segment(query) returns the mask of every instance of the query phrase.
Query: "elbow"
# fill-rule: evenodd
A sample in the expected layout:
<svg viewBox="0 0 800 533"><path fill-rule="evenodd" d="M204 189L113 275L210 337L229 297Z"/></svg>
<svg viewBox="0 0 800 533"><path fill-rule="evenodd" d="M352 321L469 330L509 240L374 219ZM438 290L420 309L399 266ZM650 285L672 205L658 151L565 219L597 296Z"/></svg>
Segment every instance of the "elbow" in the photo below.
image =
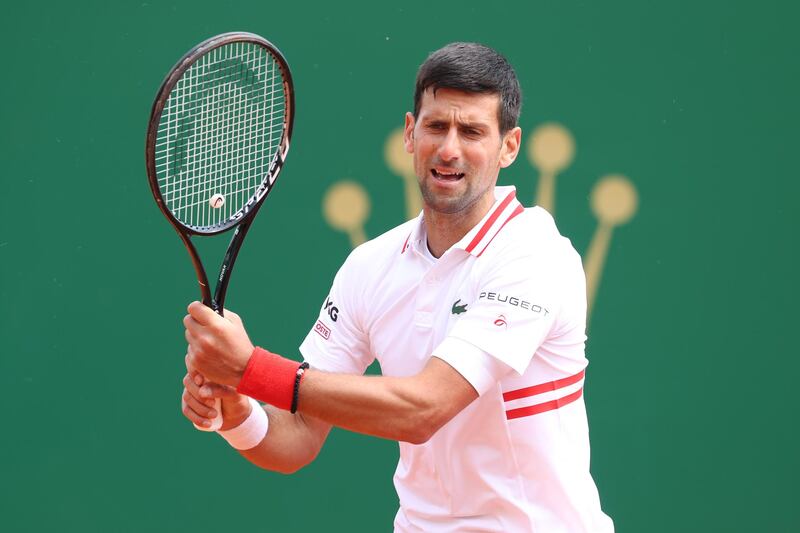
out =
<svg viewBox="0 0 800 533"><path fill-rule="evenodd" d="M316 449L307 450L307 453L297 457L295 461L285 464L279 469L275 470L280 474L289 475L294 474L312 463L316 458L320 450L319 448L314 448Z"/></svg>
<svg viewBox="0 0 800 533"><path fill-rule="evenodd" d="M319 450L313 452L309 452L301 455L299 454L287 457L278 458L271 456L266 458L262 457L244 455L245 458L256 466L264 470L277 473L284 475L291 475L299 471L314 461L318 454Z"/></svg>
<svg viewBox="0 0 800 533"><path fill-rule="evenodd" d="M299 471L309 463L304 464L290 465L281 465L278 467L270 470L283 475L290 475L294 474Z"/></svg>
<svg viewBox="0 0 800 533"><path fill-rule="evenodd" d="M284 475L291 475L299 471L310 463L312 461L282 462L263 462L250 460L252 463L264 470Z"/></svg>
<svg viewBox="0 0 800 533"><path fill-rule="evenodd" d="M406 442L417 445L425 444L448 420L444 418L441 414L434 411L421 415L418 413L409 417L402 438L398 439Z"/></svg>
<svg viewBox="0 0 800 533"><path fill-rule="evenodd" d="M432 437L435 432L429 432L422 431L410 433L402 440L411 444L417 445L421 445L426 443Z"/></svg>

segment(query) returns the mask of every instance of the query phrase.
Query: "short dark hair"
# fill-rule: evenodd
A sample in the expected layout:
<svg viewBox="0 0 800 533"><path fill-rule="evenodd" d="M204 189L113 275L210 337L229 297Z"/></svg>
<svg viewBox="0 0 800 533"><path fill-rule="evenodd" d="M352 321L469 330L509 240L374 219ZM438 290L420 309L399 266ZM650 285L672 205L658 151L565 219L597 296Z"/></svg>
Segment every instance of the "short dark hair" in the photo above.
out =
<svg viewBox="0 0 800 533"><path fill-rule="evenodd" d="M483 93L498 94L500 98L498 117L500 132L504 133L517 125L522 103L522 96L519 83L513 68L503 56L491 48L477 43L455 42L431 53L419 69L417 74L414 98L414 118L418 117L423 93L430 87L434 92L441 88L453 89L473 93Z"/></svg>

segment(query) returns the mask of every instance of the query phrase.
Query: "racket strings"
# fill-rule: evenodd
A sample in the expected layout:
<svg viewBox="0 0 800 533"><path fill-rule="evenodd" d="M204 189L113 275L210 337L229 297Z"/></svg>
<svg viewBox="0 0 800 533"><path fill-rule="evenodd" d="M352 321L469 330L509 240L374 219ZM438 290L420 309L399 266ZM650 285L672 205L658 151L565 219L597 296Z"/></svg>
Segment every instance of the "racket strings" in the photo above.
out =
<svg viewBox="0 0 800 533"><path fill-rule="evenodd" d="M234 174L240 177L236 179L230 179L224 182L229 188L233 188L233 192L246 192L250 190L250 183L251 171L261 168L270 163L271 159L267 153L252 155L237 147L227 150L222 149L215 143L208 151L208 155L203 159L197 162L198 167L211 166L218 176L231 167L231 161L244 165L243 169L234 168ZM174 182L171 191L173 202L180 203L191 200L195 195L192 191L198 185L195 180L184 180ZM220 152L227 152L227 159L222 159L218 156ZM280 135L283 126L277 126L275 134ZM247 139L252 142L257 141L257 137L253 135ZM248 172L237 172L243 170Z"/></svg>
<svg viewBox="0 0 800 533"><path fill-rule="evenodd" d="M204 55L186 70L173 89L162 112L157 134L155 160L159 186L166 205L181 223L198 228L212 227L227 220L241 209L255 194L268 175L270 166L280 148L286 115L286 98L281 70L274 58L267 50L255 44L239 42L221 46ZM224 205L217 209L208 202L215 193L224 197Z"/></svg>

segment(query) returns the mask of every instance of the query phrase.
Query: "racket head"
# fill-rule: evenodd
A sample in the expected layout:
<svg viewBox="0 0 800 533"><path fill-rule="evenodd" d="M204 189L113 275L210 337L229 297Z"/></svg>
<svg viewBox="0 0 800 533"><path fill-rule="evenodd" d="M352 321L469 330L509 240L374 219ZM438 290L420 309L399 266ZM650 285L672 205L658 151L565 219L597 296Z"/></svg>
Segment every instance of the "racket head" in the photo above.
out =
<svg viewBox="0 0 800 533"><path fill-rule="evenodd" d="M284 163L293 129L294 109L294 93L291 73L283 55L272 43L257 35L245 32L230 32L209 38L188 51L169 72L158 91L151 111L146 140L146 167L151 190L161 211L176 228L188 234L211 235L226 231L245 219L270 191Z"/></svg>

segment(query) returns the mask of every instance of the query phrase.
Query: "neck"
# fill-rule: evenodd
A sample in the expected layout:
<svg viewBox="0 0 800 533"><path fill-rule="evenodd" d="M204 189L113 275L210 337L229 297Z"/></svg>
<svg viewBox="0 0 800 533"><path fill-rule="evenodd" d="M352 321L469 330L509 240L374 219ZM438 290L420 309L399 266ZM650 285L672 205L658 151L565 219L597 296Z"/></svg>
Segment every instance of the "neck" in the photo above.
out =
<svg viewBox="0 0 800 533"><path fill-rule="evenodd" d="M441 257L445 251L461 240L489 211L494 203L494 194L486 195L486 200L480 202L464 212L450 213L445 213L433 210L427 205L423 207L424 216L426 223L427 245L432 255L437 258Z"/></svg>

